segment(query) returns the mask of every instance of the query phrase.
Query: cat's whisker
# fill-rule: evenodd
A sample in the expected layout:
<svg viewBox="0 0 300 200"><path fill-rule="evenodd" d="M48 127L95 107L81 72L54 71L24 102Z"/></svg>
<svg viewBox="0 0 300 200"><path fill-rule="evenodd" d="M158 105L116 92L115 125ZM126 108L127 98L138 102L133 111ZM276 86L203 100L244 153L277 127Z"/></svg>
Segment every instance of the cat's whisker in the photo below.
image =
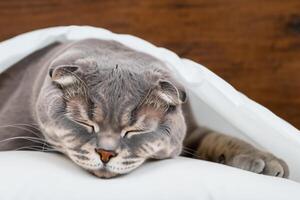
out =
<svg viewBox="0 0 300 200"><path fill-rule="evenodd" d="M36 124L26 124L20 123L18 124L8 124L8 126L24 126L32 128L36 130L40 131L40 128L39 130L38 125L37 123L35 127L34 125ZM1 129L1 125L0 127Z"/></svg>
<svg viewBox="0 0 300 200"><path fill-rule="evenodd" d="M12 124L14 125L6 125L0 126L0 128L17 128L31 133L38 137L42 136L40 135L36 132L35 132L32 130L28 128L17 126L19 125Z"/></svg>
<svg viewBox="0 0 300 200"><path fill-rule="evenodd" d="M202 159L200 156L196 154L183 149L182 148L182 152L192 156L199 159Z"/></svg>
<svg viewBox="0 0 300 200"><path fill-rule="evenodd" d="M21 136L16 136L18 137L13 137L1 140L0 143L5 142L7 142L12 140L21 139L26 140L40 144L44 144L50 147L52 147L47 143L48 142L42 139L33 137Z"/></svg>
<svg viewBox="0 0 300 200"><path fill-rule="evenodd" d="M26 146L20 147L14 150L26 150L26 149L38 151L45 152L51 151L56 152L61 152L61 149L58 148L53 146L44 147L44 148L40 145L33 145L29 146Z"/></svg>
<svg viewBox="0 0 300 200"><path fill-rule="evenodd" d="M182 147L182 149L191 153L194 153L195 151L196 150L189 149L185 147Z"/></svg>
<svg viewBox="0 0 300 200"><path fill-rule="evenodd" d="M14 151L22 149L33 148L39 149L40 151L41 147L42 146L35 145L32 145L28 146L23 146L16 149L14 149ZM44 149L47 150L56 150L52 148L46 148L48 149Z"/></svg>
<svg viewBox="0 0 300 200"><path fill-rule="evenodd" d="M34 140L40 142L47 142L47 141L41 138L26 136L17 136L15 137L7 138L1 141L0 142L1 142L13 139L23 139Z"/></svg>
<svg viewBox="0 0 300 200"><path fill-rule="evenodd" d="M187 150L194 151L196 150L185 146L183 148Z"/></svg>
<svg viewBox="0 0 300 200"><path fill-rule="evenodd" d="M47 149L43 150L39 149L39 146L28 146L26 147L22 147L15 149L15 151L26 150L30 150L42 152L61 152L55 149Z"/></svg>

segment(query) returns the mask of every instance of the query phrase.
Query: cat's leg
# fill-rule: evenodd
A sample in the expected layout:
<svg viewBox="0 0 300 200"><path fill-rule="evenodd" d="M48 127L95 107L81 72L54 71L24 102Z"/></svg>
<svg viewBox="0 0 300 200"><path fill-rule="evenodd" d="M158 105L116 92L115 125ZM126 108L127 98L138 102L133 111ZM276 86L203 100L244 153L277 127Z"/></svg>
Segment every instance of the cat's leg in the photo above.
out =
<svg viewBox="0 0 300 200"><path fill-rule="evenodd" d="M250 171L257 173L262 174L287 178L289 174L288 166L284 161L276 157L270 153L262 151L257 149L253 146L239 139L229 136L214 132L208 131L201 134L199 129L194 130L185 141L185 148L187 149L182 152L187 156L188 156L200 159L216 162Z"/></svg>

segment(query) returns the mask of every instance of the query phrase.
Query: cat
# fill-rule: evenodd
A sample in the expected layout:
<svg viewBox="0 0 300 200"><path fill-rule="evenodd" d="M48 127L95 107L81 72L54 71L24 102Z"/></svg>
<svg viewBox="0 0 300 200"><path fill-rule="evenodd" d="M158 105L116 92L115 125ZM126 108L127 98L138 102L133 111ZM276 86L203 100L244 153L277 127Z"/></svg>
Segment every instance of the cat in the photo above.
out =
<svg viewBox="0 0 300 200"><path fill-rule="evenodd" d="M159 60L149 55L134 50L114 41L90 39L53 44L30 55L11 67L0 75L0 150L33 150L63 153L76 164L91 173L101 178L109 178L128 173L140 166L147 160L172 158L181 155L216 162L261 174L287 178L289 174L288 166L284 161L267 152L262 151L239 139L198 127L193 119L185 89L174 77L171 71Z"/></svg>

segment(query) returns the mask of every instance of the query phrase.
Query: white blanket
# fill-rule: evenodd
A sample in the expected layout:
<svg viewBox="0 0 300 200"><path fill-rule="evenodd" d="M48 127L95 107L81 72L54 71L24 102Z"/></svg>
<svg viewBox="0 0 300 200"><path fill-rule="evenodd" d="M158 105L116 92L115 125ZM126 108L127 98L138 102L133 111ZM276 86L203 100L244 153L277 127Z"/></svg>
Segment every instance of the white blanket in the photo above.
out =
<svg viewBox="0 0 300 200"><path fill-rule="evenodd" d="M292 181L255 174L229 167L203 161L180 158L152 163L148 163L129 175L111 180L101 180L90 176L70 162L60 156L43 153L17 152L0 152L0 199L121 199L181 199L266 199L300 199L300 184ZM203 66L186 59L181 59L174 53L163 48L158 48L147 42L133 36L115 34L101 28L69 26L52 28L35 31L21 35L0 44L0 73L10 66L31 53L56 41L76 40L87 38L94 38L114 40L120 42L129 47L149 54L158 58L175 71L178 77L188 90L188 94L191 100L195 116L199 124L227 134L242 138L261 148L265 149L284 159L290 167L290 179L300 182L300 134L298 130L263 107L237 91L229 84Z"/></svg>

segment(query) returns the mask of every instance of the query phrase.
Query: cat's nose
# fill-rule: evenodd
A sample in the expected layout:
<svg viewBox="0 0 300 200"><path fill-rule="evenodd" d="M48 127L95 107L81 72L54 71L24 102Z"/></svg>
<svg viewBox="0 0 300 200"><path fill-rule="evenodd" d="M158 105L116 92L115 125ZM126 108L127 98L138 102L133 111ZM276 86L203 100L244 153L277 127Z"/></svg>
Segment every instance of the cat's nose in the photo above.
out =
<svg viewBox="0 0 300 200"><path fill-rule="evenodd" d="M108 163L110 159L116 156L118 154L113 151L111 151L103 149L95 148L96 154L97 152L100 156L101 161L104 163Z"/></svg>

